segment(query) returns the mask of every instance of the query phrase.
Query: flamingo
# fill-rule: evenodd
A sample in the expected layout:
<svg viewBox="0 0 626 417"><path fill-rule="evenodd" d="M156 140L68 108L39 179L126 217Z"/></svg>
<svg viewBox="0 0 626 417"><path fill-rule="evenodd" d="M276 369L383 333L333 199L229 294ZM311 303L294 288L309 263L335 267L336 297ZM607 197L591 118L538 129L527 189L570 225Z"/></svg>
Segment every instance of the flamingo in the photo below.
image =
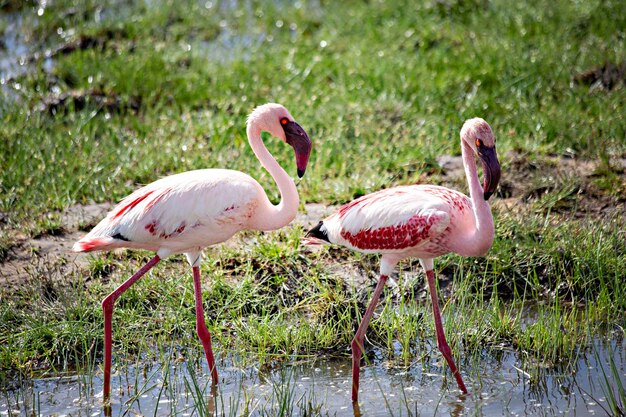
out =
<svg viewBox="0 0 626 417"><path fill-rule="evenodd" d="M433 269L435 257L452 252L464 256L484 256L494 240L494 224L488 200L495 191L500 178L500 167L496 152L494 135L488 123L478 117L465 122L460 133L463 163L470 192L470 197L451 189L432 185L414 185L394 187L363 196L343 206L308 232L303 243L310 245L329 243L341 245L360 252L381 254L380 265L380 277L372 297L352 342L352 401L357 404L358 398L360 364L365 334L376 305L386 282L400 260L416 256L426 273L434 317L438 348L446 360L461 391L466 395L467 389L453 359L443 329ZM481 188L476 166L475 155L479 157L483 166L484 184Z"/></svg>
<svg viewBox="0 0 626 417"><path fill-rule="evenodd" d="M297 214L299 199L294 181L277 162L264 145L261 136L263 130L294 147L298 177L304 176L312 145L307 134L282 105L269 103L255 108L247 119L247 135L250 146L260 163L273 176L281 195L281 202L276 206L271 203L261 185L249 175L235 170L217 169L204 169L185 172L165 177L140 188L125 198L109 212L107 216L86 235L74 244L73 250L79 252L128 248L142 249L157 252L152 259L102 301L104 320L104 401L108 401L110 394L110 383L112 340L112 316L115 300L161 260L173 254L184 253L192 268L195 298L196 331L202 343L214 386L219 382L211 344L211 337L204 320L199 267L203 248L225 241L241 230L250 229L266 231L278 229L290 223Z"/></svg>

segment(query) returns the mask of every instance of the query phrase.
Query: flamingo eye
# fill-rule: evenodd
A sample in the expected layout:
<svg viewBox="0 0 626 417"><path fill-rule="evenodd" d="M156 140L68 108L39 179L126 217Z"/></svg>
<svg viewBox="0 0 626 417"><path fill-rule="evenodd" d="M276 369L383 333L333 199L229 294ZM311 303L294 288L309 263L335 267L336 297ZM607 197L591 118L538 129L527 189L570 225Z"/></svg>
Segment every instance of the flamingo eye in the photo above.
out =
<svg viewBox="0 0 626 417"><path fill-rule="evenodd" d="M482 141L480 139L476 139L475 143L478 148L482 147L483 145Z"/></svg>
<svg viewBox="0 0 626 417"><path fill-rule="evenodd" d="M280 119L280 124L284 126L288 124L289 122L288 118L284 117Z"/></svg>

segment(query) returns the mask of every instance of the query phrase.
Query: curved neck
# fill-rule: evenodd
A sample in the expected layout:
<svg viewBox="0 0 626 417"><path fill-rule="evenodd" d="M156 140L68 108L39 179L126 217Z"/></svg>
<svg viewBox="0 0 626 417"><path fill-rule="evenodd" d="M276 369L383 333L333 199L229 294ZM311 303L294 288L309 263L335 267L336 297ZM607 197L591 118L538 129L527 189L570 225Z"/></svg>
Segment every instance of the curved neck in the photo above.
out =
<svg viewBox="0 0 626 417"><path fill-rule="evenodd" d="M293 180L277 162L265 146L262 140L261 135L262 130L256 123L250 122L247 128L247 132L248 140L253 151L263 167L268 171L275 181L282 197L279 204L275 206L266 198L257 209L257 214L252 220L252 227L259 230L274 230L283 227L292 221L295 217L297 213L299 203L299 199L296 187Z"/></svg>
<svg viewBox="0 0 626 417"><path fill-rule="evenodd" d="M485 254L492 244L494 237L494 224L492 215L489 204L485 199L478 175L476 162L474 152L469 145L462 141L462 154L463 162L470 193L474 215L475 223L475 229L469 239L471 244L467 246L472 253L468 253L469 256L481 256Z"/></svg>

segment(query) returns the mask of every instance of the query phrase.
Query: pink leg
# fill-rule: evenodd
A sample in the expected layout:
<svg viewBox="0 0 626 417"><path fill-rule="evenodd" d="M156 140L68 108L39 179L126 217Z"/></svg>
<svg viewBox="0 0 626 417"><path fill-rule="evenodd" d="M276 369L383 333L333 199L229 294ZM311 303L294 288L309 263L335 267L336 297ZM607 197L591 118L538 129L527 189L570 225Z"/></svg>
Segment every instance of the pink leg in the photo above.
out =
<svg viewBox="0 0 626 417"><path fill-rule="evenodd" d="M197 333L202 343L205 353L212 379L213 386L218 384L218 377L211 345L211 336L206 326L204 316L204 312L202 304L202 297L199 267L195 266L193 268L194 288L195 296L196 318L196 327Z"/></svg>
<svg viewBox="0 0 626 417"><path fill-rule="evenodd" d="M157 255L132 276L104 299L102 302L102 306L104 318L104 403L108 402L110 394L111 355L112 353L112 315L115 301L130 287L138 280L149 270L160 261L160 257Z"/></svg>
<svg viewBox="0 0 626 417"><path fill-rule="evenodd" d="M352 400L355 404L358 400L359 378L360 370L360 361L363 349L364 337L370 321L378 301L388 278L386 275L381 275L369 305L368 306L353 340L351 344L352 352Z"/></svg>
<svg viewBox="0 0 626 417"><path fill-rule="evenodd" d="M437 290L436 289L434 273L432 270L427 270L426 272L431 299L436 330L437 341L438 347L448 364L454 376L461 391L465 394L468 392L462 379L461 375L456 366L453 359L450 348L446 340L442 323L438 302Z"/></svg>

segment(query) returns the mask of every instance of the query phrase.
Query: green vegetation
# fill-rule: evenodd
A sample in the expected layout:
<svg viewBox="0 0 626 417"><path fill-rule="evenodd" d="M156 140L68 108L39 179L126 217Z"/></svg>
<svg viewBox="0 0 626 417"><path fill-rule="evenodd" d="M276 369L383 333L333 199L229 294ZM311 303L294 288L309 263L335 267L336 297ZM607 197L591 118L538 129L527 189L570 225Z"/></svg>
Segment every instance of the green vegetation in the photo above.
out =
<svg viewBox="0 0 626 417"><path fill-rule="evenodd" d="M621 2L541 2L533 6L506 2L426 2L418 6L393 2L333 6L331 11L305 3L280 7L258 2L236 10L210 2L210 10L198 1L179 7L177 2L136 3L59 1L51 3L41 18L28 8L22 29L35 43L80 44L74 51L57 54L48 73L40 60L34 62L34 70L7 84L20 100L4 99L2 133L2 210L9 213L12 224L77 202L113 200L123 197L138 184L162 175L198 167L225 166L244 170L269 182L245 141L245 117L255 105L273 100L286 105L309 132L316 144L311 169L300 191L306 201L338 202L388 185L415 181L435 166L435 158L442 153L459 154L458 133L463 120L476 115L484 116L496 130L500 154L513 150L533 155L573 153L582 157L620 156L626 149L626 130L622 119L623 83L608 93L574 82L577 74L608 62L624 61L624 7ZM271 147L281 160L293 163L281 145ZM220 23L226 26L223 40L219 39Z"/></svg>
<svg viewBox="0 0 626 417"><path fill-rule="evenodd" d="M99 301L148 259L148 253L97 254L81 269L40 254L28 245L28 238L64 237L69 230L61 215L73 205L116 201L140 185L172 173L204 167L226 167L244 171L257 178L275 200L277 189L245 141L245 118L254 106L271 101L283 103L310 135L315 145L306 177L297 185L303 201L332 205L392 185L425 182L444 184L466 191L465 181L440 167L437 156L460 154L458 134L464 119L483 116L495 130L503 172L502 184L493 204L498 238L486 258L470 259L449 255L435 261L445 287L443 314L448 338L464 372L480 379L479 355L505 348L517 352L531 378L543 367L566 367L598 337L622 337L626 321L626 119L624 115L626 68L626 4L622 0L517 2L480 0L289 2L59 0L41 3L4 2L1 29L15 33L29 52L23 69L3 74L0 95L0 263L14 262L18 250L29 253L28 280L11 278L0 291L0 387L7 388L18 378L72 372L93 373L102 355L102 315ZM364 285L354 289L341 271L348 268L368 277L378 269L377 258L328 247L315 252L300 246L303 228L295 225L273 233L244 233L231 244L209 250L202 268L207 322L220 355L247 353L244 365L331 355L343 358L373 288ZM117 302L114 318L114 362L159 355L154 346L186 346L191 359L203 357L195 334L193 289L188 265L176 256L159 265ZM368 344L402 367L437 352L424 343L435 334L418 262L403 263L397 290L387 289L368 333ZM296 173L291 150L268 137L265 144L289 172ZM296 400L286 386L275 392L286 416L296 407ZM611 412L624 409L623 389L611 392ZM4 41L3 52L11 56L10 46Z"/></svg>

